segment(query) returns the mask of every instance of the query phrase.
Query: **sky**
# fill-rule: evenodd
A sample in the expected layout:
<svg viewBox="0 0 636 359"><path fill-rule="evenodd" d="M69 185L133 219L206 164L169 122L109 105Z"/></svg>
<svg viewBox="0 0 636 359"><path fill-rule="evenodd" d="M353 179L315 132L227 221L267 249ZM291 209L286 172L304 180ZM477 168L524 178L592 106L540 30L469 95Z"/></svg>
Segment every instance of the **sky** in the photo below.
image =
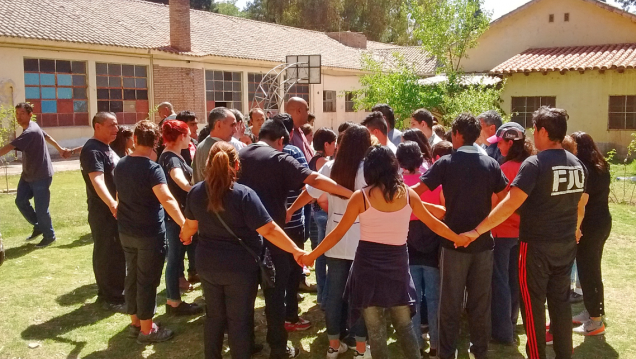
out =
<svg viewBox="0 0 636 359"><path fill-rule="evenodd" d="M485 0L485 7L486 9L494 11L493 16L493 20L498 18L530 1L528 0ZM249 0L238 0L236 5L240 8L243 8ZM609 0L608 1L609 4L616 5L615 1Z"/></svg>

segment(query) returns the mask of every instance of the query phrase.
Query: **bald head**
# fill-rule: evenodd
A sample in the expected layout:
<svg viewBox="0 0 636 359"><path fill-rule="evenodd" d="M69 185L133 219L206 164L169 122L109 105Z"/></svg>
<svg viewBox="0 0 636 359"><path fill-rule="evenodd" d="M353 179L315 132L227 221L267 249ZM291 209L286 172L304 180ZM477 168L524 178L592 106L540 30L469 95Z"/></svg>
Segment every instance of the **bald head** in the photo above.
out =
<svg viewBox="0 0 636 359"><path fill-rule="evenodd" d="M303 99L299 97L290 98L285 107L286 112L291 115L294 124L294 128L298 128L307 123L308 119L309 110L307 102Z"/></svg>
<svg viewBox="0 0 636 359"><path fill-rule="evenodd" d="M157 111L159 115L162 120L171 115L174 114L174 109L172 104L168 102L163 102L158 105L157 110Z"/></svg>

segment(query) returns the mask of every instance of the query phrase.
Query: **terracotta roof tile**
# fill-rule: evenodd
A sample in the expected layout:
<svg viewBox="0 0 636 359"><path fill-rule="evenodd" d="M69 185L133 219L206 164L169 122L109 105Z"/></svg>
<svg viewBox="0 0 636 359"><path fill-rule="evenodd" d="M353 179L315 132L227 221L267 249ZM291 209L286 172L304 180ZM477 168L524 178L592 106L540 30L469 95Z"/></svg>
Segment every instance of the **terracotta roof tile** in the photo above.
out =
<svg viewBox="0 0 636 359"><path fill-rule="evenodd" d="M169 40L169 6L138 0L0 0L0 37L8 37L103 45L141 49L150 49L173 52ZM361 55L368 52L383 51L390 48L401 49L395 45L369 42L368 51L346 46L329 37L324 33L207 12L191 10L192 51L184 54L194 56L215 56L268 61L280 63L285 62L285 56L295 54L322 54L322 66L351 69L361 69ZM422 67L428 62L425 58L414 58L423 61Z"/></svg>
<svg viewBox="0 0 636 359"><path fill-rule="evenodd" d="M537 72L598 70L636 68L636 44L606 44L606 45L562 47L529 49L507 60L490 71L491 73L502 74L520 72Z"/></svg>

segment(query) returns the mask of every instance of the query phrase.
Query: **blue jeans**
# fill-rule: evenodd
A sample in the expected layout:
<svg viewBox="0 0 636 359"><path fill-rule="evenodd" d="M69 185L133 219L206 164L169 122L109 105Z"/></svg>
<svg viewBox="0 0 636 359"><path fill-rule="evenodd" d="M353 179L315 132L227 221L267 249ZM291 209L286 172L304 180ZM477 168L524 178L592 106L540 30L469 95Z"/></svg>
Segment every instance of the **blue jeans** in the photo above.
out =
<svg viewBox="0 0 636 359"><path fill-rule="evenodd" d="M514 340L515 328L518 319L519 307L519 295L520 291L519 286L518 266L519 254L519 243L518 238L495 238L495 242L493 263L491 312L492 334L492 338L499 342L510 343Z"/></svg>
<svg viewBox="0 0 636 359"><path fill-rule="evenodd" d="M165 272L166 292L167 299L177 301L181 300L179 285L179 278L183 271L183 264L186 247L181 242L179 237L180 231L180 226L171 220L165 220L167 243L167 263Z"/></svg>
<svg viewBox="0 0 636 359"><path fill-rule="evenodd" d="M423 341L421 329L421 324L420 305L423 298L425 296L427 306L430 343L431 348L437 349L438 337L438 307L439 301L440 273L438 268L421 265L410 265L410 271L415 287L417 296L416 299L416 314L412 319L414 330L421 348L423 348Z"/></svg>
<svg viewBox="0 0 636 359"><path fill-rule="evenodd" d="M335 340L340 339L340 335L346 327L347 321L349 314L348 306L343 298L349 274L353 260L340 259L327 257L326 260L328 268L327 278L328 288L323 297L327 332L329 340ZM350 329L350 334L356 337L356 341L361 342L366 340L367 334L363 319L360 317Z"/></svg>
<svg viewBox="0 0 636 359"><path fill-rule="evenodd" d="M55 235L49 210L50 198L50 189L52 177L32 182L27 182L21 177L18 184L15 203L21 213L28 222L43 233L44 238L48 239L55 238ZM34 200L35 210L31 205L30 200L32 197Z"/></svg>
<svg viewBox="0 0 636 359"><path fill-rule="evenodd" d="M326 282L326 257L322 255L316 259L315 266L315 272L317 284L317 302L324 307L324 297ZM324 238L326 234L326 227L328 215L324 210L313 211L313 218L316 224L317 230L316 243L312 243L312 249L318 246Z"/></svg>

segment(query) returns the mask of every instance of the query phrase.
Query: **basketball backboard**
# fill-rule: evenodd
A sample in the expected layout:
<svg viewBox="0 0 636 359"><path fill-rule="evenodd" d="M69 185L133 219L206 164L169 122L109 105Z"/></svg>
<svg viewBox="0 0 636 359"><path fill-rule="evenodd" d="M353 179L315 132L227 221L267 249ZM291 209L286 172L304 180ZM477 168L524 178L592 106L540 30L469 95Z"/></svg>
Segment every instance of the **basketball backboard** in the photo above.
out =
<svg viewBox="0 0 636 359"><path fill-rule="evenodd" d="M317 84L321 83L321 55L289 55L285 57L287 66L285 75L286 80L294 83L309 84Z"/></svg>

